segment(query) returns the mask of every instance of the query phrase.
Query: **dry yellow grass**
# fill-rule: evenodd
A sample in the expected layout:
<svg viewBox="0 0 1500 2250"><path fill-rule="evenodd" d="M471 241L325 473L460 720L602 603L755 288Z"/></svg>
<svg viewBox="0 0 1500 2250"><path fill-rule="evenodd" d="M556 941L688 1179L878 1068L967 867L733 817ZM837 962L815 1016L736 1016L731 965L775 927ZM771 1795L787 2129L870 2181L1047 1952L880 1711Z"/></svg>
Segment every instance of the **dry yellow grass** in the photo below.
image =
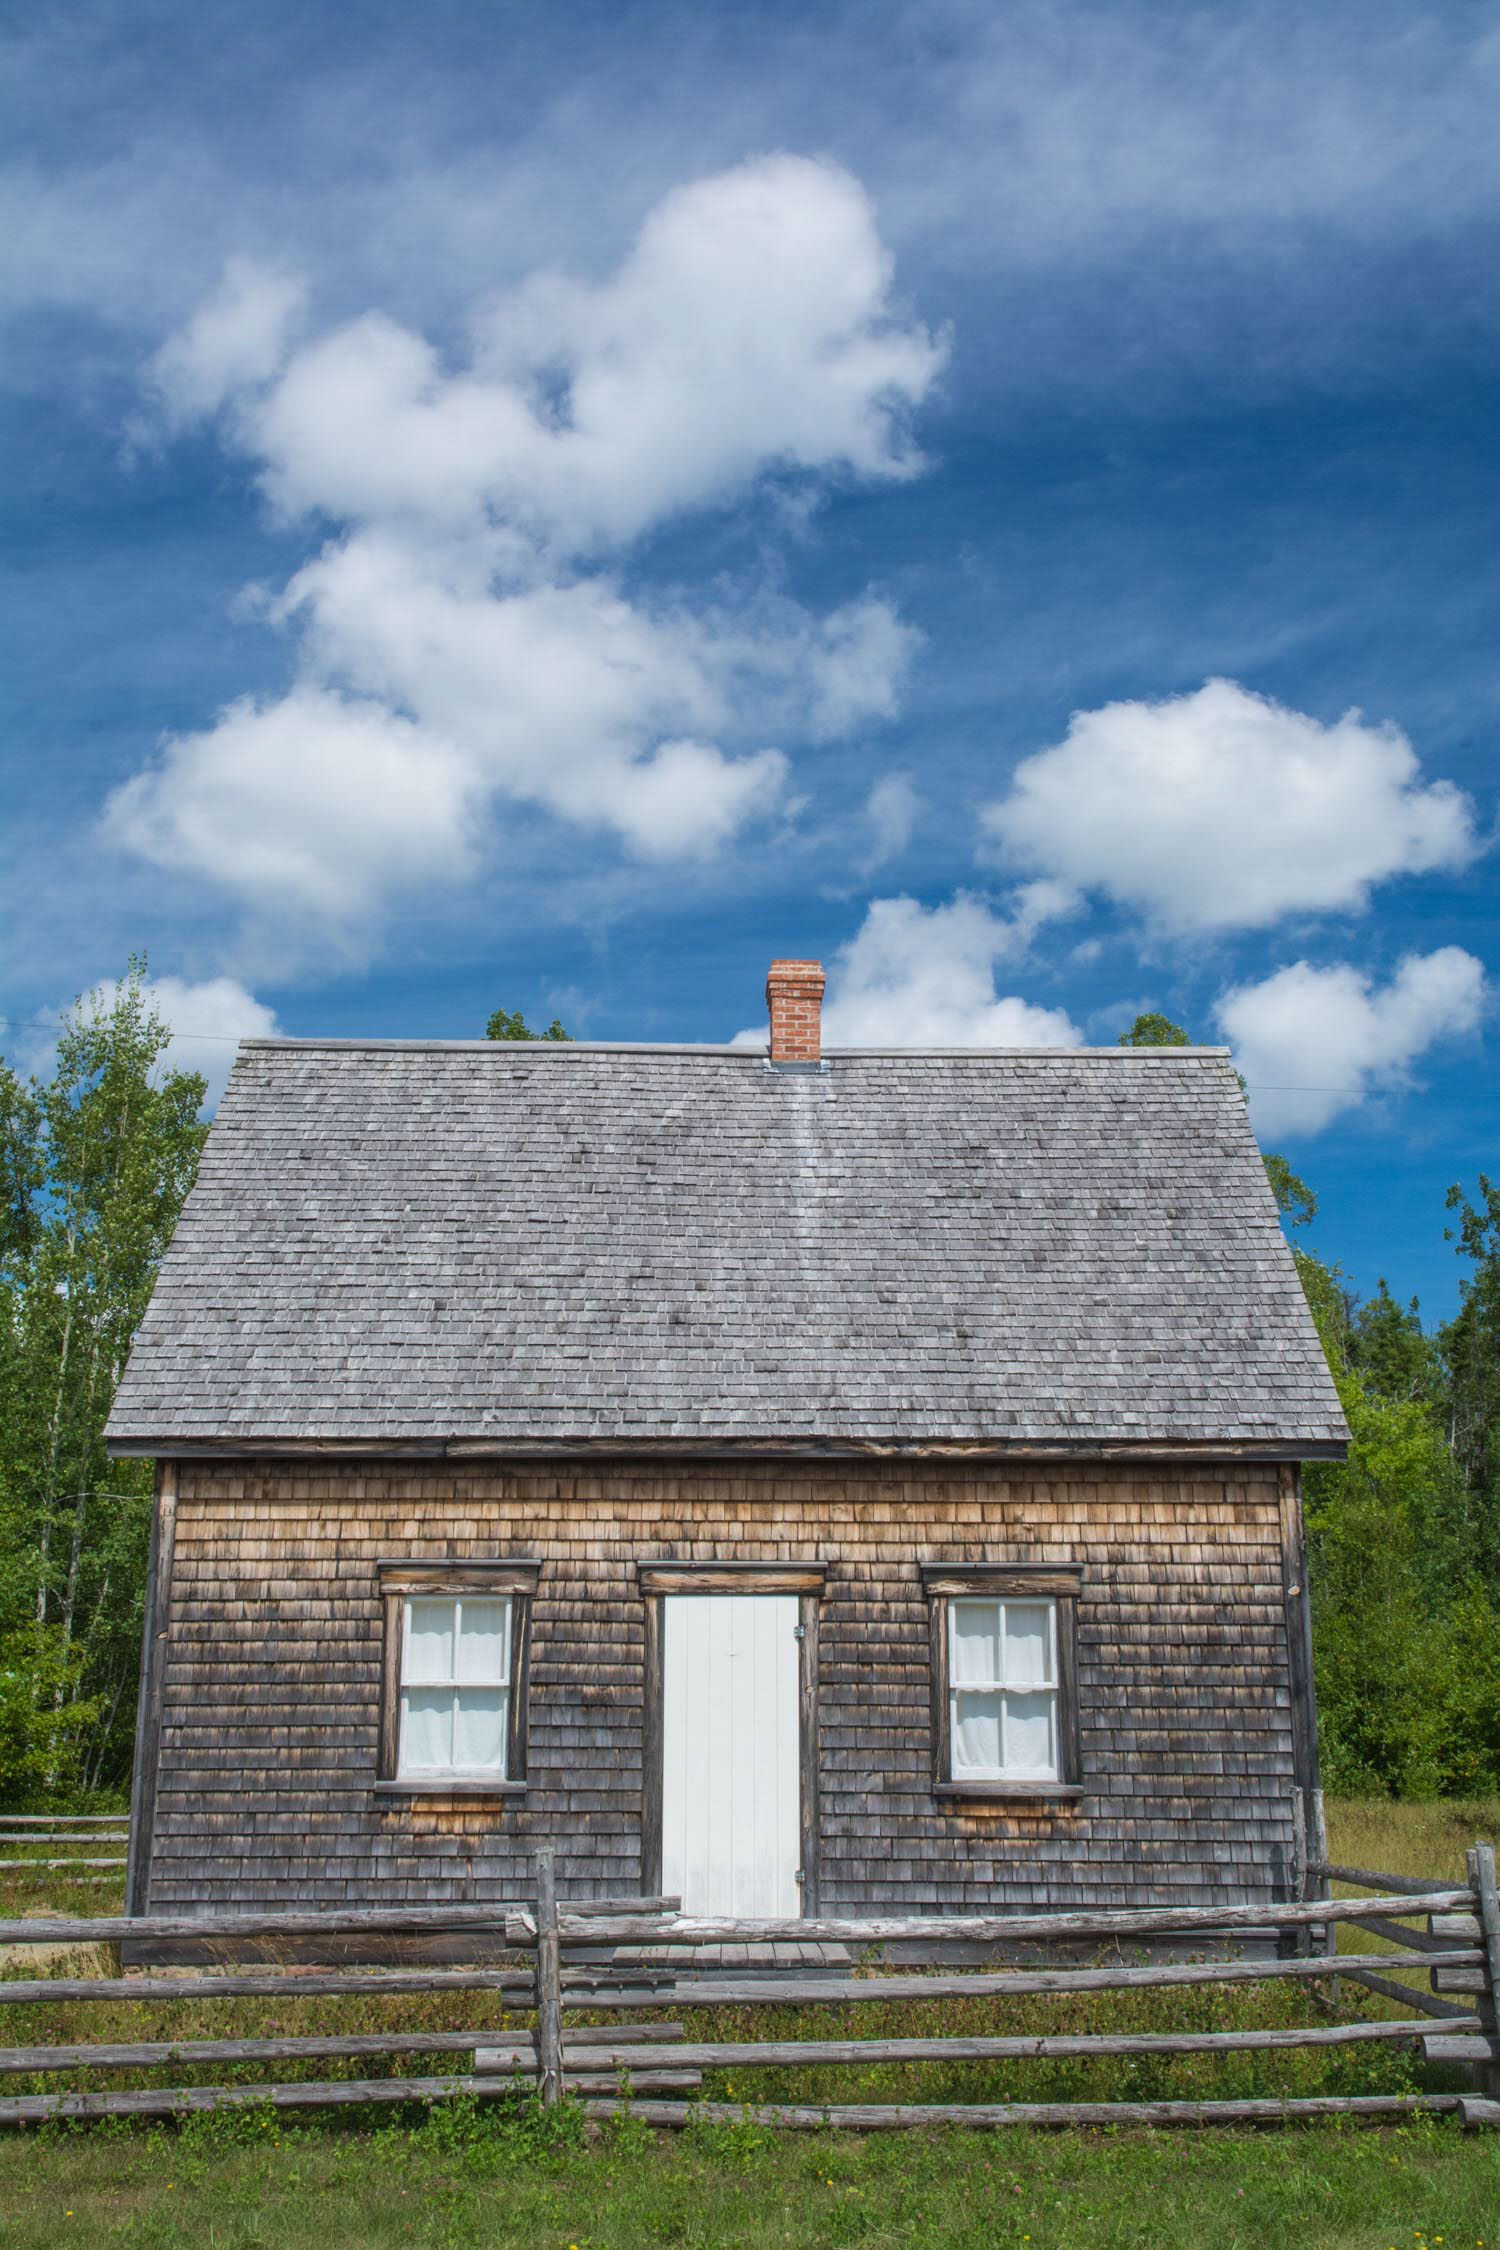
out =
<svg viewBox="0 0 1500 2250"><path fill-rule="evenodd" d="M1454 1799L1415 1803L1386 1800L1330 1800L1326 1808L1330 1855L1333 1862L1383 1872L1436 1879L1450 1878L1458 1885L1466 1880L1465 1853L1470 1846L1482 1840L1500 1845L1500 1798Z"/></svg>

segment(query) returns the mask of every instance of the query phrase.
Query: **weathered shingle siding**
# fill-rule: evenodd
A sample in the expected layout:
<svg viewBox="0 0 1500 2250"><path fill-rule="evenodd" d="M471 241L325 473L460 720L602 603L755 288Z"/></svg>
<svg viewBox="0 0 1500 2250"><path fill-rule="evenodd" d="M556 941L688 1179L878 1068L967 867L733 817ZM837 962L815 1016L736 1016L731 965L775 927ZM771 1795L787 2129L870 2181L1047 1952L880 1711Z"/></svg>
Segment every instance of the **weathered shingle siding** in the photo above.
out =
<svg viewBox="0 0 1500 2250"><path fill-rule="evenodd" d="M833 1055L826 1072L774 1073L755 1054L480 1045L408 1049L251 1045L241 1055L114 1407L111 1439L154 1447L257 1439L831 1441L1339 1441L1345 1429L1227 1059L1193 1051Z"/></svg>
<svg viewBox="0 0 1500 2250"><path fill-rule="evenodd" d="M556 1841L565 1892L632 1890L640 1879L643 1616L634 1565L651 1558L827 1560L820 1663L823 1910L1258 1900L1279 1894L1291 1845L1292 1747L1276 1470L1251 1466L1187 1476L1114 1466L1003 1473L918 1465L603 1470L182 1463L151 1900L152 1909L504 1899L526 1892L533 1845ZM1077 1809L942 1808L931 1793L928 1625L918 1560L1081 1560L1087 1569L1078 1618L1084 1799ZM391 1799L374 1796L380 1668L376 1557L466 1557L540 1554L530 1698L530 1786L521 1800Z"/></svg>

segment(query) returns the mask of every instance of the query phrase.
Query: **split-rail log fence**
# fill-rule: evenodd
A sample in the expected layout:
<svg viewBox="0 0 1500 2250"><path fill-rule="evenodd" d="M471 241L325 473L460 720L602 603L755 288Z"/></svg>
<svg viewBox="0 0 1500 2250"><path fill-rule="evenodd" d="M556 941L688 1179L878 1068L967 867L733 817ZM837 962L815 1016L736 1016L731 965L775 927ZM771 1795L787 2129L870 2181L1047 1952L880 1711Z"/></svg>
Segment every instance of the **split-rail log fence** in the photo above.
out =
<svg viewBox="0 0 1500 2250"><path fill-rule="evenodd" d="M49 1881L58 1869L120 1869L126 1866L128 1838L128 1813L108 1815L42 1815L0 1814L0 1879ZM112 1884L120 1878L105 1873L71 1874L66 1879L73 1883ZM4 1856L8 1849L22 1856Z"/></svg>
<svg viewBox="0 0 1500 2250"><path fill-rule="evenodd" d="M552 1852L539 1852L535 1899L526 1905L190 1917L37 1917L0 1924L0 1945L199 1942L220 1960L203 1973L0 1978L0 2003L480 1991L532 2021L522 2028L80 2042L0 2048L0 2076L293 2062L300 2068L369 2057L465 2057L456 2074L70 2089L0 2098L0 2124L68 2117L163 2115L256 2103L285 2108L414 2103L458 2094L500 2096L527 2084L546 2105L574 2097L596 2118L627 2111L653 2126L746 2116L745 2105L700 2098L704 2071L1059 2057L1165 2056L1410 2045L1430 2061L1466 2065L1488 2091L1150 2101L763 2103L747 2113L770 2124L878 2129L935 2124L1134 2125L1270 2123L1317 2116L1387 2118L1419 2111L1456 2111L1467 2125L1500 2125L1500 1912L1492 1848L1471 1851L1465 1886L1425 1883L1337 1865L1310 1866L1307 1885L1326 1894L1277 1905L994 1916L750 1921L684 1917L673 1898L558 1901ZM1331 1991L1343 1976L1409 2008L1401 2017L1241 2030L692 2040L683 2012L728 2005L798 2006L957 1996L1010 1996L1298 1981ZM509 1957L471 1968L273 1969L226 1964L224 1953L283 1939L428 1936L437 1931L504 1940ZM932 1947L933 1968L895 1971L861 1956L890 1944ZM1086 1944L1100 1949L1092 1965L1054 1967L1015 1955ZM1392 1950L1354 1954L1335 1950L1340 1927L1362 1930ZM985 1947L991 1966L942 1966L942 1947ZM625 2017L606 2026L567 2023L569 2010ZM1228 1946L1259 1944L1266 1957L1224 1958ZM1179 1957L1143 1959L1143 1947L1168 1941ZM1331 1883L1374 1895L1326 1896Z"/></svg>

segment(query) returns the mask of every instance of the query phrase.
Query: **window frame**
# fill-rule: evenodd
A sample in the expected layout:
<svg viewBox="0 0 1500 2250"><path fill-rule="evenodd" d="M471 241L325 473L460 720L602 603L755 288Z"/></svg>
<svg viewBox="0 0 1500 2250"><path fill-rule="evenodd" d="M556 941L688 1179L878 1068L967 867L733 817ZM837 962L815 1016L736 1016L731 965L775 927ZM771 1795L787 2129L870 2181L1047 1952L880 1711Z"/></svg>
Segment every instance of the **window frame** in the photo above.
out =
<svg viewBox="0 0 1500 2250"><path fill-rule="evenodd" d="M929 1607L931 1655L933 1790L938 1798L967 1799L1073 1801L1082 1796L1079 1730L1076 1613L1083 1580L1082 1565L1050 1563L925 1563L919 1566ZM951 1739L950 1612L953 1599L1052 1601L1055 1616L1058 1778L967 1777L954 1772Z"/></svg>
<svg viewBox="0 0 1500 2250"><path fill-rule="evenodd" d="M539 1558L510 1558L491 1560L435 1561L381 1560L376 1565L382 1616L382 1678L376 1791L394 1795L472 1795L492 1797L523 1794L527 1785L527 1715L532 1607L541 1568ZM401 1773L399 1769L403 1650L407 1602L415 1596L461 1598L466 1595L511 1599L510 1672L504 1773L447 1772Z"/></svg>

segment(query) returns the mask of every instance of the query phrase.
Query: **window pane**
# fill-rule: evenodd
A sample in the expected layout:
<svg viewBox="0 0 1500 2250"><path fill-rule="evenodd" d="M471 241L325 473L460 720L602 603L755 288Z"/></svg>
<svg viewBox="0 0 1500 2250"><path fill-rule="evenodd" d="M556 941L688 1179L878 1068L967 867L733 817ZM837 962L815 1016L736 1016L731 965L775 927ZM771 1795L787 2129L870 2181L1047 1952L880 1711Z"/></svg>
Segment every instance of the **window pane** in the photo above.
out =
<svg viewBox="0 0 1500 2250"><path fill-rule="evenodd" d="M450 1689L412 1688L403 1691L400 1758L399 1765L403 1773L417 1770L449 1768L452 1762L454 1692Z"/></svg>
<svg viewBox="0 0 1500 2250"><path fill-rule="evenodd" d="M453 1677L453 1647L456 1601L452 1598L413 1597L408 1602L402 1678L408 1681L429 1682L451 1681Z"/></svg>
<svg viewBox="0 0 1500 2250"><path fill-rule="evenodd" d="M956 1694L953 1699L953 1766L955 1772L996 1773L1000 1770L1002 1753L1001 1716L1003 1698L998 1693L969 1691Z"/></svg>
<svg viewBox="0 0 1500 2250"><path fill-rule="evenodd" d="M1056 1778L1056 1763L1054 1742L1055 1697L1051 1691L1026 1694L1009 1693L1005 1699L1005 1769L1008 1774L1044 1778Z"/></svg>
<svg viewBox="0 0 1500 2250"><path fill-rule="evenodd" d="M959 1599L950 1605L952 1679L955 1684L970 1682L994 1683L1000 1680L999 1649L999 1603Z"/></svg>
<svg viewBox="0 0 1500 2250"><path fill-rule="evenodd" d="M457 1676L460 1681L506 1682L509 1675L508 1631L510 1607L509 1599L465 1596L461 1602Z"/></svg>
<svg viewBox="0 0 1500 2250"><path fill-rule="evenodd" d="M1005 1666L1003 1677L1008 1685L1024 1686L1050 1684L1052 1677L1052 1605L1048 1602L1031 1603L1011 1601L1005 1604Z"/></svg>
<svg viewBox="0 0 1500 2250"><path fill-rule="evenodd" d="M505 1763L506 1710L508 1699L505 1689L469 1688L458 1692L455 1731L454 1766L461 1769L503 1772Z"/></svg>

